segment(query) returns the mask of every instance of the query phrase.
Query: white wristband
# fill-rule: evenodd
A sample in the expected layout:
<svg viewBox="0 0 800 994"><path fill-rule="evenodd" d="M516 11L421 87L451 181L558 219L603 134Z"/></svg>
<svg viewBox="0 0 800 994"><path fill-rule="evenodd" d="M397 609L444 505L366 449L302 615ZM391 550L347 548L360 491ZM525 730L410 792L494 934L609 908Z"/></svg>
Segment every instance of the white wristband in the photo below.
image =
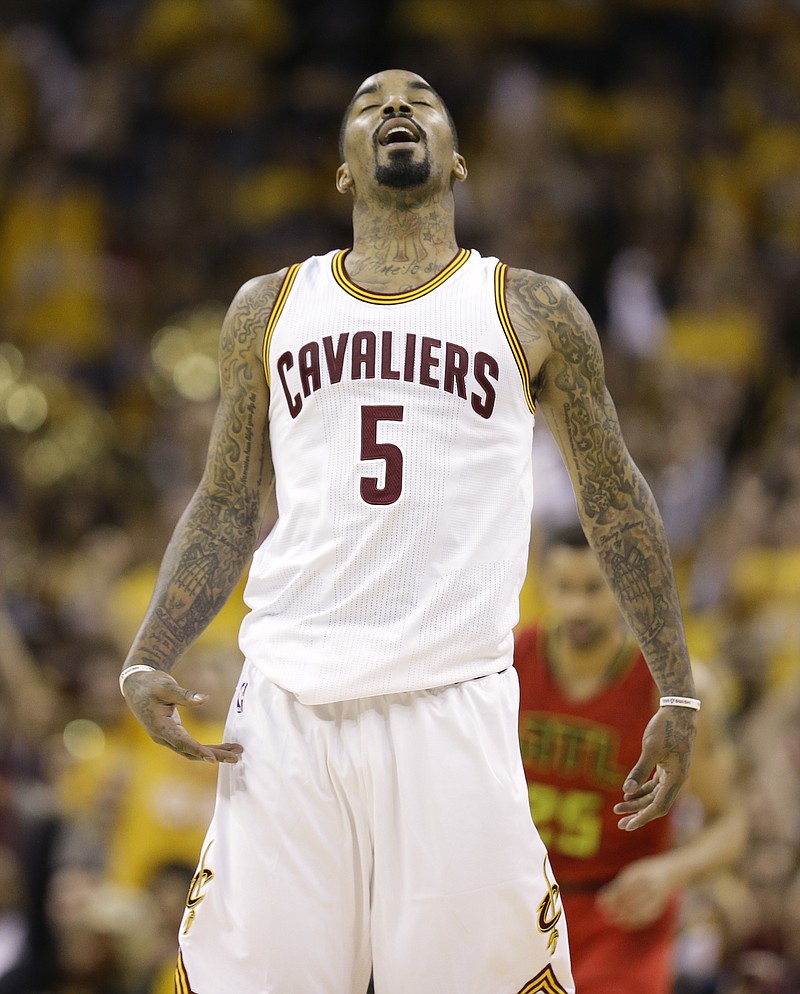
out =
<svg viewBox="0 0 800 994"><path fill-rule="evenodd" d="M126 679L131 675L138 672L154 671L157 669L151 665L141 664L135 664L137 665L132 665L122 670L119 676L119 682L120 692L124 694L123 686Z"/></svg>
<svg viewBox="0 0 800 994"><path fill-rule="evenodd" d="M695 710L700 710L702 702L698 699L678 696L666 696L660 698L660 707L671 706L689 708Z"/></svg>

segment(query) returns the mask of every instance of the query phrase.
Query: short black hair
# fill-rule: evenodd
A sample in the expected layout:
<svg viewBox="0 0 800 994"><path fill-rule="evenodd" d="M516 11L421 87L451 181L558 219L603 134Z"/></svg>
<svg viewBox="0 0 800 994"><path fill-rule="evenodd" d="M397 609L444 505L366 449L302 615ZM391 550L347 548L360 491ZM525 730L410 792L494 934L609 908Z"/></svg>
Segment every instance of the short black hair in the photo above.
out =
<svg viewBox="0 0 800 994"><path fill-rule="evenodd" d="M341 121L339 130L338 149L340 162L344 162L344 139L346 127L350 114L355 103L358 98L364 91L360 86L356 91L348 104ZM459 152L459 143L457 130L451 114L446 104L438 92L425 83L425 89L427 89L436 96L440 103L447 120L450 128L455 151Z"/></svg>
<svg viewBox="0 0 800 994"><path fill-rule="evenodd" d="M580 524L575 523L557 527L545 534L543 540L543 551L547 552L556 547L567 547L573 549L586 549L591 547L583 529Z"/></svg>

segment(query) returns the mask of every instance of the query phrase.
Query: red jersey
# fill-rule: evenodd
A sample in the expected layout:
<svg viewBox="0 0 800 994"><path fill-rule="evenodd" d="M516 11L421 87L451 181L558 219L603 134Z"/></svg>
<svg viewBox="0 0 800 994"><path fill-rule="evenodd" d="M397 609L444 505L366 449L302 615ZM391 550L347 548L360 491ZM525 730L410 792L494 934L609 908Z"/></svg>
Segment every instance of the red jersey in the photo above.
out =
<svg viewBox="0 0 800 994"><path fill-rule="evenodd" d="M566 696L554 679L547 657L547 631L533 627L517 634L514 659L520 682L520 745L529 788L533 820L549 852L555 876L563 891L594 889L613 879L622 868L637 859L665 851L670 847L670 827L667 818L656 819L634 832L620 831L612 805L622 800L623 782L640 755L643 731L657 705L656 688L642 653L634 643L621 657L612 681L590 699L577 702Z"/></svg>

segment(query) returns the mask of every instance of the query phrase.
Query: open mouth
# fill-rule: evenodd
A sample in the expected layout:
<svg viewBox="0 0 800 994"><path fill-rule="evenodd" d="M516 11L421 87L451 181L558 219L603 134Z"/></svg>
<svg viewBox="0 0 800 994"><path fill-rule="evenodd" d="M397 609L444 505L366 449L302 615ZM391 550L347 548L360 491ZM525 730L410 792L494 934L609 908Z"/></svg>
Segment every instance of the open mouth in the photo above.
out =
<svg viewBox="0 0 800 994"><path fill-rule="evenodd" d="M416 126L411 121L399 120L395 119L384 124L379 131L379 143L384 146L396 144L417 143L420 139L420 134Z"/></svg>

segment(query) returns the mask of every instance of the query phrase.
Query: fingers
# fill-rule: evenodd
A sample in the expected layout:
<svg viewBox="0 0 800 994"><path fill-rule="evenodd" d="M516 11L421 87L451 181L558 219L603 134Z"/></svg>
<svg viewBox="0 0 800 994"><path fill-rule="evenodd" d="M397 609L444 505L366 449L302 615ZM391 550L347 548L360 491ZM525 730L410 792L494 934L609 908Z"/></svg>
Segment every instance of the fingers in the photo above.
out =
<svg viewBox="0 0 800 994"><path fill-rule="evenodd" d="M597 900L598 905L609 920L618 927L633 930L643 928L651 924L661 913L664 907L663 903L649 894L646 887L640 887L633 891L627 890L621 893L609 894L599 894Z"/></svg>
<svg viewBox="0 0 800 994"><path fill-rule="evenodd" d="M613 810L623 816L618 823L621 829L631 831L668 812L687 774L694 731L694 726L686 723L694 720L679 713L677 717L669 712L682 710L662 708L653 715L644 730L641 755L623 784L624 798Z"/></svg>
<svg viewBox="0 0 800 994"><path fill-rule="evenodd" d="M650 756L650 750L643 749L639 759L634 767L628 775L624 783L623 788L625 795L635 796L641 793L647 785L649 776L655 765L655 756Z"/></svg>
<svg viewBox="0 0 800 994"><path fill-rule="evenodd" d="M653 778L644 784L635 792L625 794L625 800L614 805L614 813L624 816L618 821L618 828L627 831L632 831L665 814L669 810L673 798L678 788L660 769Z"/></svg>
<svg viewBox="0 0 800 994"><path fill-rule="evenodd" d="M649 720L642 736L642 746L640 756L628 775L623 786L625 794L635 794L648 779L656 766L670 750L667 738L665 709L659 709Z"/></svg>
<svg viewBox="0 0 800 994"><path fill-rule="evenodd" d="M186 690L182 688L178 688L184 696L183 700L180 702L175 702L184 706L192 708L200 706L208 700L208 695L203 693Z"/></svg>
<svg viewBox="0 0 800 994"><path fill-rule="evenodd" d="M597 903L611 920L622 927L641 927L651 922L662 913L675 889L674 879L668 864L660 854L634 861L623 868L618 875L598 891Z"/></svg>
<svg viewBox="0 0 800 994"><path fill-rule="evenodd" d="M624 831L635 831L651 821L659 817L664 813L660 810L653 810L649 807L634 815L628 815L622 818L618 822L618 828Z"/></svg>
<svg viewBox="0 0 800 994"><path fill-rule="evenodd" d="M166 705L178 705L184 707L198 707L208 700L207 694L189 690L183 687L169 674L160 674L156 677L146 674L141 677L147 693Z"/></svg>
<svg viewBox="0 0 800 994"><path fill-rule="evenodd" d="M194 739L178 721L169 720L156 722L152 729L145 726L154 741L171 749L189 760L221 764L219 763L233 764L238 762L243 752L243 747L237 743L203 744Z"/></svg>
<svg viewBox="0 0 800 994"><path fill-rule="evenodd" d="M224 743L217 745L205 747L210 749L213 755L213 761L220 763L234 764L238 762L244 751L242 746L237 743Z"/></svg>
<svg viewBox="0 0 800 994"><path fill-rule="evenodd" d="M207 695L183 688L168 673L158 671L134 674L126 681L125 690L126 699L132 711L154 741L171 749L187 759L213 763L237 763L244 751L238 743L202 744L192 737L181 723L178 706L193 708L200 706L208 699Z"/></svg>
<svg viewBox="0 0 800 994"><path fill-rule="evenodd" d="M626 781L624 793L624 800L629 801L645 797L653 792L658 781L654 778L647 781L640 786L636 786L635 789L628 789L634 782L630 779Z"/></svg>

